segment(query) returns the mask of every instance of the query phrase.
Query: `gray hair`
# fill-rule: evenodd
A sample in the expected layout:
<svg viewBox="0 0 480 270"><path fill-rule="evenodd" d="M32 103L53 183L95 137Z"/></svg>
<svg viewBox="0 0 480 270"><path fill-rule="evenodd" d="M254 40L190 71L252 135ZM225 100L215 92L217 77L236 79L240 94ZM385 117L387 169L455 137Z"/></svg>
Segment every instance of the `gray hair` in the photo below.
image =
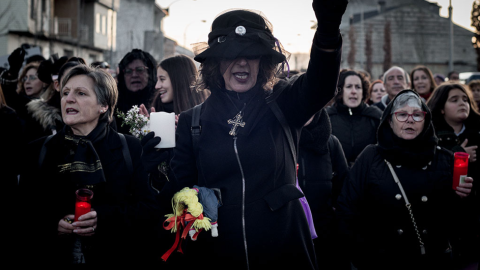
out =
<svg viewBox="0 0 480 270"><path fill-rule="evenodd" d="M408 105L408 106L413 107L418 107L418 108L423 110L422 107L422 102L419 96L412 92L406 92L396 97L393 104L392 108L391 113L392 114L398 110Z"/></svg>
<svg viewBox="0 0 480 270"><path fill-rule="evenodd" d="M113 77L107 72L101 69L93 68L83 64L80 64L70 69L67 74L64 75L61 81L61 92L63 91L63 87L65 86L69 79L79 75L84 75L92 79L94 83L94 91L96 95L98 104L100 104L104 106L108 106L107 114L109 122L112 122L113 118L114 110L117 103L118 96L118 92L116 83Z"/></svg>
<svg viewBox="0 0 480 270"><path fill-rule="evenodd" d="M382 77L382 81L385 82L388 74L389 73L393 70L396 69L400 70L404 75L406 83L409 84L410 84L410 77L408 73L402 68L398 66L393 66L387 70L383 75Z"/></svg>

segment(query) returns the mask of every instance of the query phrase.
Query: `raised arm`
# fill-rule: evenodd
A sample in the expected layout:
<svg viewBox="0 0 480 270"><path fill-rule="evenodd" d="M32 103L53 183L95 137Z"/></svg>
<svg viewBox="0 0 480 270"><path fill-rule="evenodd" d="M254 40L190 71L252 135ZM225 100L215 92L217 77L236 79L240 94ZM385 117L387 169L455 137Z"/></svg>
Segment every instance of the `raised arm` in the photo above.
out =
<svg viewBox="0 0 480 270"><path fill-rule="evenodd" d="M280 106L288 117L295 117L298 119L289 119L289 122L299 125L303 125L312 115L324 107L335 95L340 67L341 57L342 39L339 29L342 17L347 7L348 1L344 0L331 1L327 0L314 0L312 5L318 22L318 26L314 37L310 54L310 61L306 73L302 75L294 82L289 85L283 95L278 100ZM292 115L288 111L295 111L299 113Z"/></svg>

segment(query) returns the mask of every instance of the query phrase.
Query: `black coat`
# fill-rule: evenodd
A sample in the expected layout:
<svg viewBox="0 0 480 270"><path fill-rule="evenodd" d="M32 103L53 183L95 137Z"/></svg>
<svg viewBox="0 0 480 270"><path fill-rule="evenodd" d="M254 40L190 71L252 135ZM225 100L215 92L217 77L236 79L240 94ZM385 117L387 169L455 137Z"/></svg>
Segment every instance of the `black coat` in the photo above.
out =
<svg viewBox="0 0 480 270"><path fill-rule="evenodd" d="M392 104L386 107L378 132L379 140L378 145L370 145L362 153L349 173L338 201L339 228L345 240L345 244L356 267L362 269L450 269L449 243L454 233L454 222L462 219L456 210L462 207L460 199L451 188L453 173L453 156L451 152L436 145L436 140L431 123L431 117L428 108L423 104L424 111L428 111L424 129L414 140L408 141L400 139L393 134L389 122ZM410 202L417 228L426 250L426 255L420 255L420 244L410 215L401 192L384 160L391 162Z"/></svg>
<svg viewBox="0 0 480 270"><path fill-rule="evenodd" d="M297 159L299 166L297 175L300 187L304 193L309 205L312 215L315 228L318 238L314 239L314 246L317 258L319 269L349 269L350 265L343 253L341 248L338 244L337 229L335 221L335 213L336 203L344 180L348 172L348 165L343 152L341 144L335 136L331 134L331 128L327 113L323 110L318 113L310 124L303 128L300 139L298 159Z"/></svg>
<svg viewBox="0 0 480 270"><path fill-rule="evenodd" d="M330 118L332 126L332 134L336 136L342 145L346 158L351 168L358 155L362 152L364 148L370 144L375 144L377 141L376 133L379 125L382 112L376 107L367 105L362 103L357 107L352 109L340 103L336 103L326 109Z"/></svg>
<svg viewBox="0 0 480 270"><path fill-rule="evenodd" d="M219 236L213 239L209 232L201 232L196 242L187 242L186 257L198 267L198 260L209 260L218 268L227 269L234 265L236 269L246 269L247 259L251 269L264 269L282 268L288 265L294 265L299 269L317 269L311 236L302 206L298 199L304 195L295 187L296 173L293 158L280 123L266 103L264 90L257 86L242 94L219 89L212 89L211 94L203 104L200 120L202 128L197 156L192 148L191 129L192 110L182 113L178 122L176 146L171 164L172 169L179 187L191 187L196 185L220 189L223 205L219 209L218 228ZM284 88L277 101L292 131L295 143L297 143L301 129L308 119L323 107L334 95L338 76L341 52L341 46L333 52L324 52L314 45L311 52L311 60L307 72L294 81L280 81L274 88L274 93L280 88ZM228 133L232 127L226 123L239 112L245 102L244 117L245 127L239 129L236 139Z"/></svg>
<svg viewBox="0 0 480 270"><path fill-rule="evenodd" d="M458 261L478 261L480 257L480 182L480 163L478 159L474 162L469 162L468 175L474 179L472 192L467 200L468 205L462 209L465 217L469 217L469 221L462 225L461 234L457 240L458 246L456 253ZM446 123L443 117L433 121L436 133L439 139L439 145L453 152L466 152L461 145L468 138L467 146L480 146L480 120L476 117L472 117L465 122L465 129L458 137L454 132L453 128Z"/></svg>
<svg viewBox="0 0 480 270"><path fill-rule="evenodd" d="M129 172L122 150L122 145L119 135L112 128L107 126L107 132L104 138L93 144L103 167L106 183L95 187L92 207L97 213L98 225L95 235L84 240L87 246L84 252L87 263L100 264L118 264L122 265L135 262L141 265L156 257L151 254L153 245L156 241L154 227L158 218L157 207L153 192L147 181L147 175L143 168L140 157L142 150L139 140L131 136L125 135L133 165L133 172ZM65 215L74 213L75 187L68 174L59 173L58 165L64 162L64 144L63 133L57 133L46 144L46 153L41 169L38 168L39 154L45 138L38 139L29 145L23 170L20 181L20 189L22 197L22 212L35 222L35 230L22 231L21 237L25 236L21 251L32 262L38 264L44 263L49 265L60 264L69 264L68 259L71 253L71 236L57 236L57 224Z"/></svg>

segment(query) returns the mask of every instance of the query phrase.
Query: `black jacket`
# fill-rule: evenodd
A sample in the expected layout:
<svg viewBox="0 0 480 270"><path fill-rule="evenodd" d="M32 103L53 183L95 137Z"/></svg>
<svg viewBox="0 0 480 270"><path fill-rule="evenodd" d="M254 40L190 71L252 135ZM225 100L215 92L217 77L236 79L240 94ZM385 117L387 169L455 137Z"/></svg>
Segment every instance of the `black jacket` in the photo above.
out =
<svg viewBox="0 0 480 270"><path fill-rule="evenodd" d="M197 155L192 147L191 130L192 109L182 113L178 122L176 146L171 164L177 182L179 187L191 187L196 185L220 189L223 203L219 210L218 226L219 234L217 238L211 237L209 232L201 232L196 242L187 242L186 261L194 262L197 267L199 261L207 258L220 268L230 268L233 264L238 269L246 269L247 259L251 268L281 268L287 265L295 265L300 269L317 269L312 241L301 203L298 199L304 195L295 186L296 173L293 158L280 123L266 103L264 90L257 86L242 94L219 89L212 89L211 94L203 104L200 120L202 127ZM311 53L311 60L307 72L294 81L280 81L274 88L274 95L281 87L283 90L276 100L290 127L296 144L304 123L327 103L334 95L338 76L341 52L341 46L333 52L321 51L314 43ZM229 134L231 127L227 122L239 112L246 102L244 112L245 127L239 129L236 139Z"/></svg>
<svg viewBox="0 0 480 270"><path fill-rule="evenodd" d="M317 258L319 269L351 269L338 243L337 227L335 220L335 209L337 206L337 199L341 190L344 180L348 172L348 165L343 152L341 144L335 136L331 134L331 128L329 119L325 109L316 114L312 122L301 130L298 158L298 171L297 175L299 184L308 202L312 215L315 228L318 238L314 239L314 246Z"/></svg>
<svg viewBox="0 0 480 270"><path fill-rule="evenodd" d="M362 103L356 108L351 109L340 103L336 103L326 109L329 115L332 126L332 134L338 138L342 145L345 155L350 167L352 166L358 156L368 144L376 144L377 140L376 135L382 113L377 107L372 106Z"/></svg>
<svg viewBox="0 0 480 270"><path fill-rule="evenodd" d="M123 147L119 135L112 128L107 126L107 133L105 137L93 145L100 159L105 177L106 183L95 188L92 206L97 213L98 225L94 235L85 240L87 246L84 251L86 262L92 264L127 264L135 262L141 264L147 263L149 259L157 258L150 254L153 244L156 240L154 228L158 218L157 207L152 189L148 184L147 177L140 159L142 149L139 140L131 136L125 136L133 165L133 172L129 171L122 151ZM75 193L75 186L67 174L59 172L58 165L64 163L64 144L63 133L57 133L45 144L46 152L42 167L38 168L40 150L44 143L45 137L32 142L29 146L20 181L22 211L35 221L35 230L24 231L21 235L23 243L29 243L21 246L21 252L38 265L43 263L51 265L58 264L69 264L68 258L71 254L71 236L57 236L57 224L65 215L74 213ZM32 249L32 245L38 245L37 249Z"/></svg>
<svg viewBox="0 0 480 270"><path fill-rule="evenodd" d="M382 119L378 133L378 144L368 146L362 153L349 173L338 201L339 228L345 240L345 244L357 269L450 269L450 241L454 233L453 224L462 218L456 210L460 206L461 200L451 188L453 172L453 156L451 152L436 145L437 141L431 123L431 113L423 103L424 111L428 111L424 129L414 140L408 141L397 138L390 127L389 122L392 104L388 104ZM420 255L420 245L411 217L399 188L395 181L385 161L386 159L392 164L410 202L417 229L422 240L425 245L426 255Z"/></svg>
<svg viewBox="0 0 480 270"><path fill-rule="evenodd" d="M462 224L461 234L456 241L458 243L456 253L458 260L469 261L477 261L480 256L480 183L480 163L478 159L474 162L469 162L468 175L474 179L472 191L469 197L464 200L468 202L466 206L460 209L465 217L468 217L468 221ZM477 117L472 117L465 122L465 129L458 137L454 132L453 128L446 123L443 117L433 121L436 133L439 139L439 145L453 152L466 152L461 145L468 138L467 146L480 146L480 122Z"/></svg>

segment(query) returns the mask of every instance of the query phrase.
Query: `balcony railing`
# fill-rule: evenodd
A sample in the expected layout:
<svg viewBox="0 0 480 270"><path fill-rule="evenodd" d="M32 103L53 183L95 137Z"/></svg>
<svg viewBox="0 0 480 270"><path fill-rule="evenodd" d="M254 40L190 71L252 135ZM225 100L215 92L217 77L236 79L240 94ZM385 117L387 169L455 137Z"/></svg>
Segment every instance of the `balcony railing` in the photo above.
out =
<svg viewBox="0 0 480 270"><path fill-rule="evenodd" d="M72 35L72 20L69 18L64 18L54 17L52 31L54 35L61 37L71 37Z"/></svg>

